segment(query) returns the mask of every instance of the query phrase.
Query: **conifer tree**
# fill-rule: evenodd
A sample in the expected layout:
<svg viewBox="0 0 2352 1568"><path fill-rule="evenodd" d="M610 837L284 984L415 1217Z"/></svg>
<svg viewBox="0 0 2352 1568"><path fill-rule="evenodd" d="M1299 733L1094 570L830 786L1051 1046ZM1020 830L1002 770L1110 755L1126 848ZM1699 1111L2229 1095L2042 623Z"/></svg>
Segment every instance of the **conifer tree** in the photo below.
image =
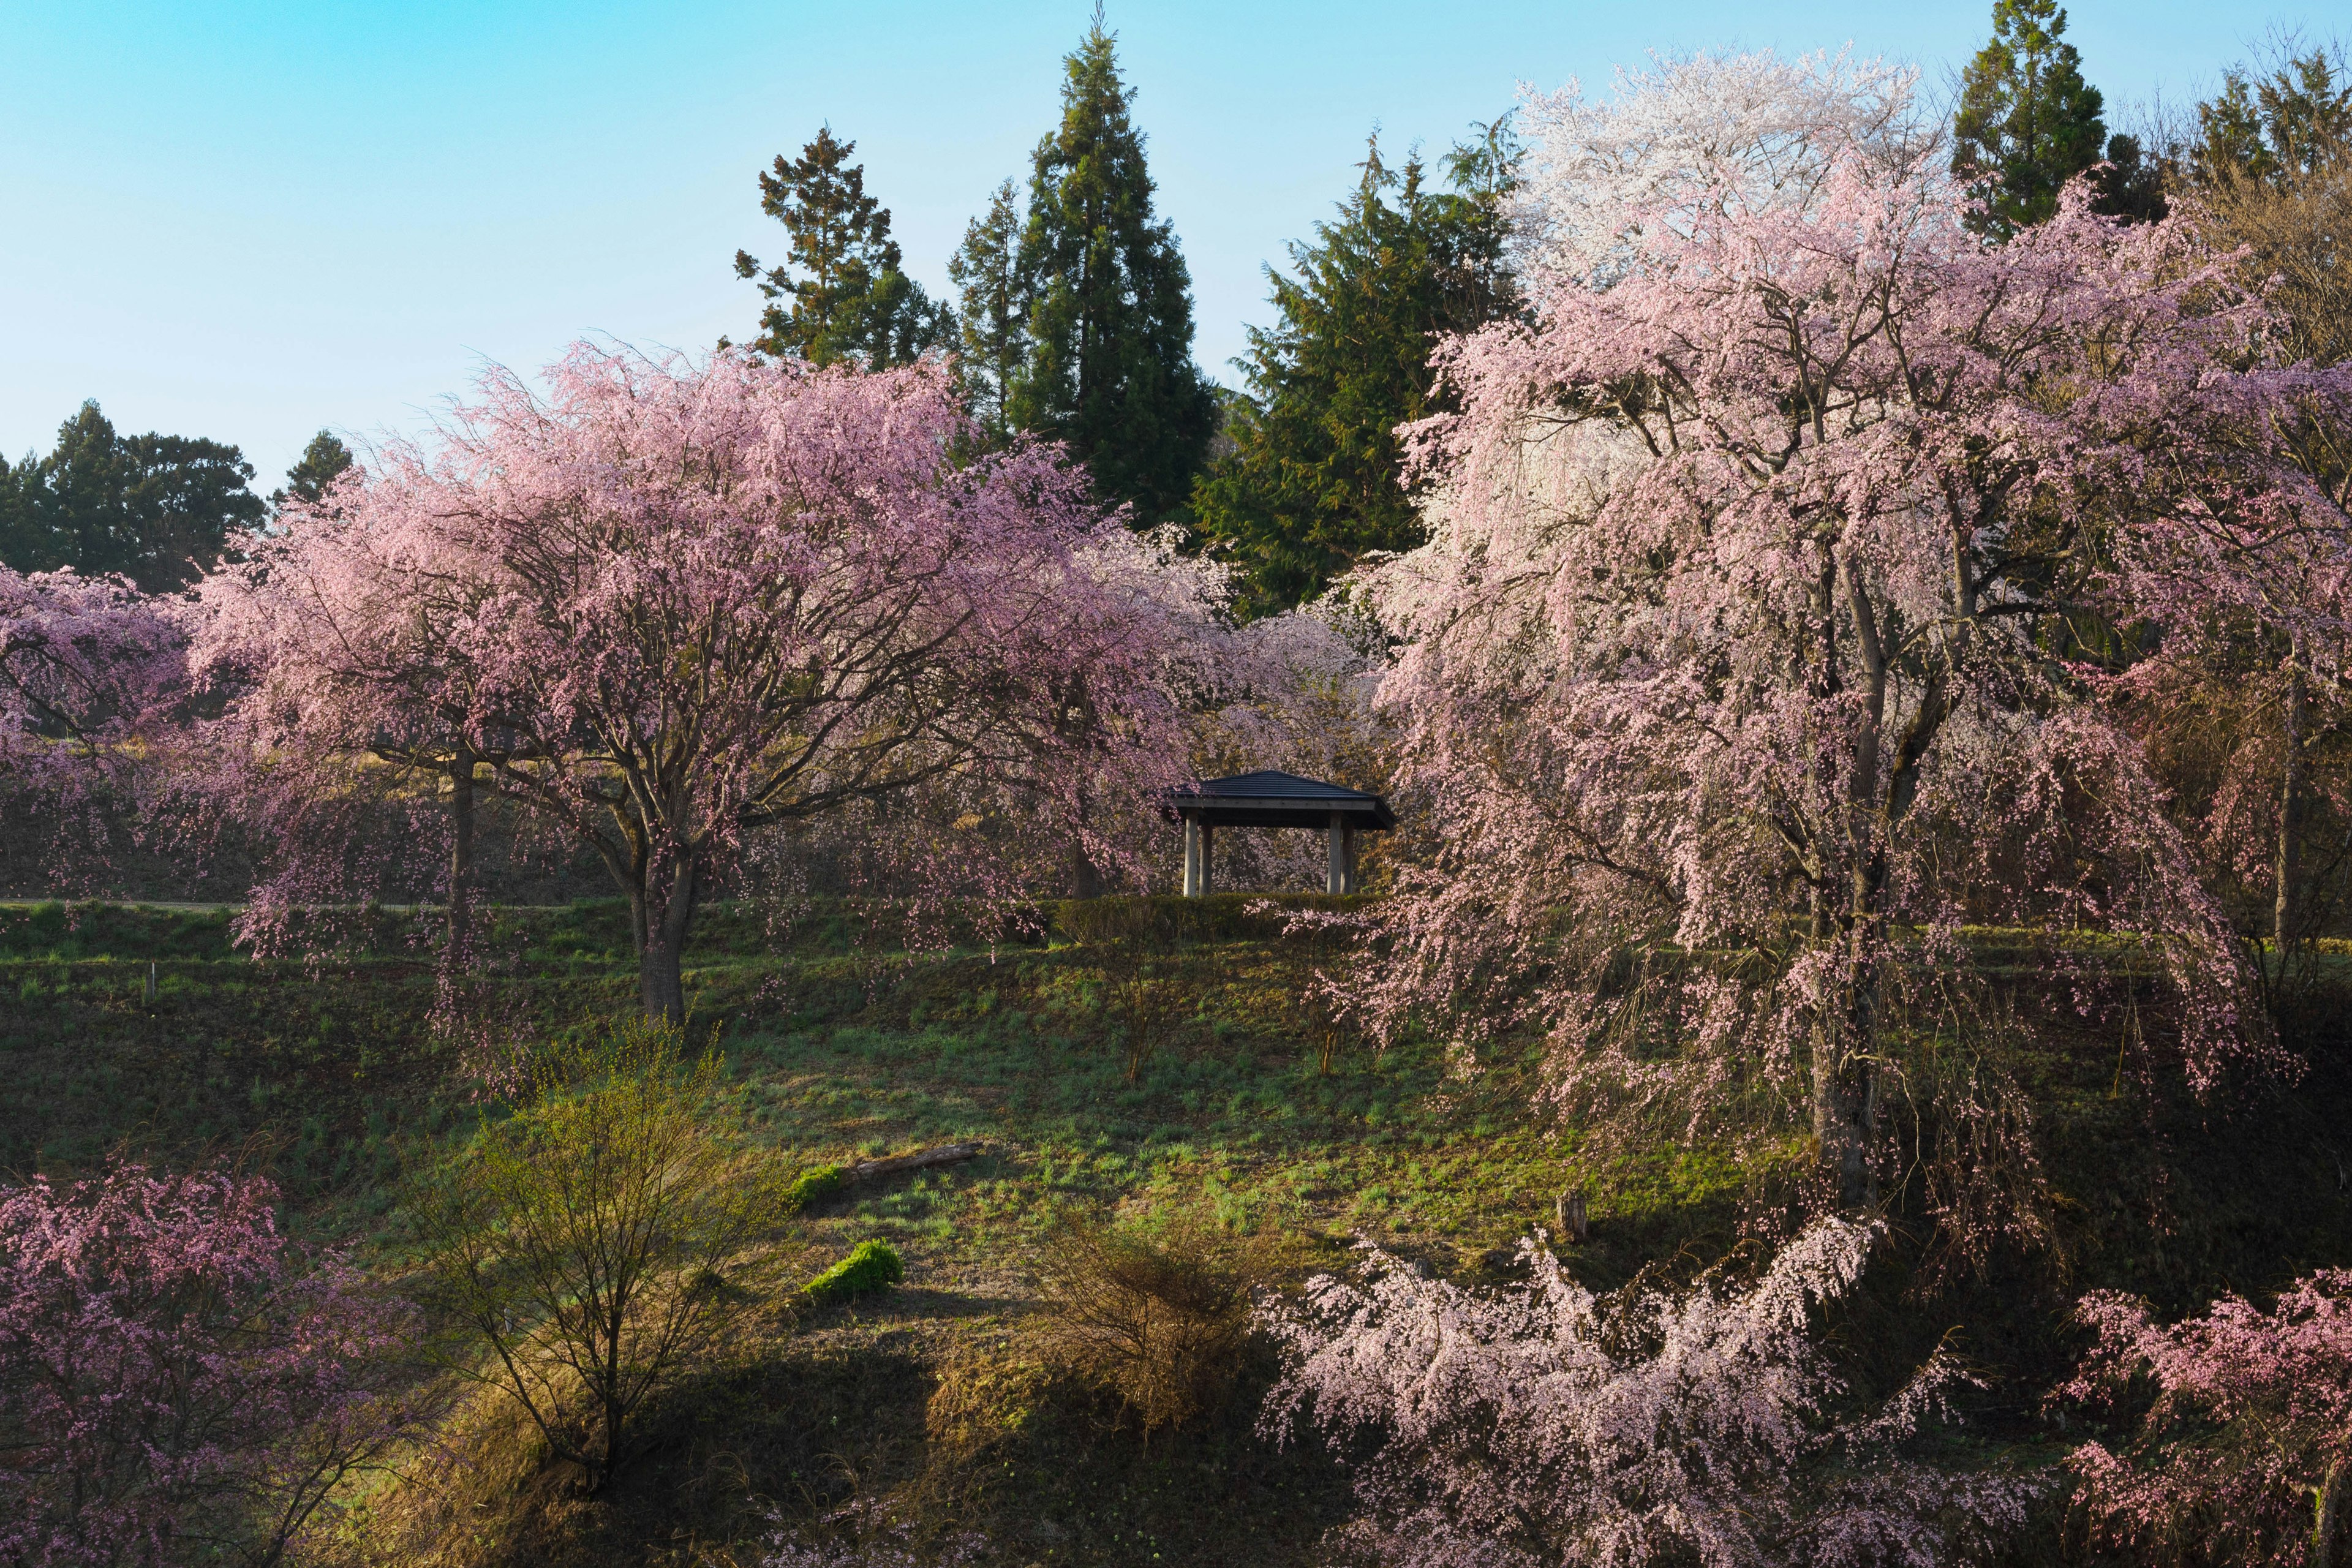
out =
<svg viewBox="0 0 2352 1568"><path fill-rule="evenodd" d="M1067 58L1061 125L1034 153L1030 210L1017 256L1018 278L1030 306L1028 354L1006 398L1012 425L1065 442L1087 465L1105 498L1132 503L1139 525L1181 516L1216 423L1214 390L1191 360L1193 323L1189 274L1169 222L1155 218L1143 140L1129 117L1133 93L1119 76L1112 37L1097 13L1083 43Z"/></svg>
<svg viewBox="0 0 2352 1568"><path fill-rule="evenodd" d="M236 447L205 439L157 434L121 436L95 402L87 402L60 426L55 449L37 461L29 457L12 471L5 517L0 517L0 559L21 572L70 567L85 574L121 573L149 593L183 587L216 557L229 533L259 522L267 508L247 486L255 472Z"/></svg>
<svg viewBox="0 0 2352 1568"><path fill-rule="evenodd" d="M1022 222L1015 183L1009 179L993 194L987 212L969 224L962 245L949 263L950 277L959 289L960 378L969 409L992 445L1001 446L1010 437L1007 396L1023 366L1029 347L1026 299L1018 266Z"/></svg>
<svg viewBox="0 0 2352 1568"><path fill-rule="evenodd" d="M352 466L353 457L346 445L328 430L321 429L313 437L296 463L288 469L286 485L272 492L269 503L274 510L284 506L289 498L313 506L320 501L328 485Z"/></svg>
<svg viewBox="0 0 2352 1568"><path fill-rule="evenodd" d="M753 348L821 365L849 358L872 369L908 363L951 339L952 315L903 272L901 249L890 237L890 213L864 191L864 167L848 162L856 143L835 139L827 125L794 161L778 154L772 170L759 175L762 211L783 224L791 239L788 260L763 272L757 258L739 249L734 265L739 278L757 279L767 304Z"/></svg>
<svg viewBox="0 0 2352 1568"><path fill-rule="evenodd" d="M2051 216L2065 183L2101 160L2105 137L2103 97L2081 75L2079 54L2063 39L2067 14L2052 0L1995 0L1992 37L1967 67L1955 122L1954 172L1980 183L1985 209L1977 223L1985 231L2003 237Z"/></svg>
<svg viewBox="0 0 2352 1568"><path fill-rule="evenodd" d="M1278 323L1249 331L1251 352L1240 364L1252 395L1238 401L1226 426L1234 445L1196 487L1198 530L1244 573L1242 609L1271 614L1312 597L1366 552L1411 549L1424 538L1414 496L1401 484L1396 426L1436 411L1429 358L1436 334L1468 332L1518 309L1517 289L1504 262L1502 203L1513 185L1518 151L1500 121L1446 159L1453 191L1430 191L1419 156L1391 171L1372 139L1359 185L1332 222L1316 225L1316 240L1291 247L1295 277L1267 269Z"/></svg>

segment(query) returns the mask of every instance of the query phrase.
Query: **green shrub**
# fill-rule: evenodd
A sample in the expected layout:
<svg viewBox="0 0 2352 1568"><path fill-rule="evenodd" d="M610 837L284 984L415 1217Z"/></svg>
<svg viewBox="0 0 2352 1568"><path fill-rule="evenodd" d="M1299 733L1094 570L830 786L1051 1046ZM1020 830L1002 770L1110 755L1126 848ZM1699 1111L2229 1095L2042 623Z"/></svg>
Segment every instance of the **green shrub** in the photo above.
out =
<svg viewBox="0 0 2352 1568"><path fill-rule="evenodd" d="M845 1184L846 1179L843 1167L836 1163L814 1168L803 1173L790 1184L784 1194L783 1205L787 1213L796 1213L812 1204L838 1192Z"/></svg>
<svg viewBox="0 0 2352 1568"><path fill-rule="evenodd" d="M813 1305L821 1305L885 1289L901 1282L904 1269L898 1253L886 1241L869 1240L860 1244L846 1256L803 1287L802 1296Z"/></svg>

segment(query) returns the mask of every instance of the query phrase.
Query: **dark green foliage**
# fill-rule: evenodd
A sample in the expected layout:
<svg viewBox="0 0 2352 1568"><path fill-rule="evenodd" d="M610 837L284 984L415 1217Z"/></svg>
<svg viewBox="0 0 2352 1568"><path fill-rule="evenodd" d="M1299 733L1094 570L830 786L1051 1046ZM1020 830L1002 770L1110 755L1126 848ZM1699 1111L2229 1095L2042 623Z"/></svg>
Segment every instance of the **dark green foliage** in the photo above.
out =
<svg viewBox="0 0 2352 1568"><path fill-rule="evenodd" d="M960 376L971 412L993 445L1003 445L1012 434L1006 400L1028 353L1027 298L1018 267L1022 223L1015 184L1009 179L992 195L988 211L970 223L962 244L949 263L950 277L959 289Z"/></svg>
<svg viewBox="0 0 2352 1568"><path fill-rule="evenodd" d="M2105 142L2102 95L2083 79L2077 50L2063 41L2067 15L2052 0L1995 0L1992 37L1967 66L1955 121L1954 172L1984 184L1983 230L2002 237L2051 216L2065 183L2100 161Z"/></svg>
<svg viewBox="0 0 2352 1568"><path fill-rule="evenodd" d="M354 458L344 442L323 428L313 437L296 463L287 472L287 485L272 492L269 500L272 509L282 508L289 498L315 505L324 493L326 487L352 466Z"/></svg>
<svg viewBox="0 0 2352 1568"><path fill-rule="evenodd" d="M1249 615L1274 613L1312 598L1367 552L1412 549L1424 537L1415 498L1400 481L1397 426L1441 411L1427 361L1440 335L1470 331L1517 310L1520 301L1502 253L1507 226L1501 206L1514 182L1518 151L1499 121L1477 142L1455 148L1447 160L1453 190L1431 192L1417 155L1391 172L1371 140L1359 185L1333 222L1317 225L1315 241L1292 245L1295 277L1267 269L1278 324L1249 331L1251 353L1240 363L1252 395L1236 401L1225 426L1233 446L1195 488L1199 532L1245 573L1241 608Z"/></svg>
<svg viewBox="0 0 2352 1568"><path fill-rule="evenodd" d="M2318 173L2341 161L2352 144L2352 76L2341 55L2322 47L2272 61L2269 70L2251 75L2242 66L2225 72L2222 92L2197 107L2200 141L2189 152L2190 173L2200 184L2210 186L2242 178L2277 186Z"/></svg>
<svg viewBox="0 0 2352 1568"><path fill-rule="evenodd" d="M803 1287L802 1296L812 1304L822 1305L885 1290L901 1283L905 1273L898 1253L887 1242L871 1239L862 1242L848 1254Z"/></svg>
<svg viewBox="0 0 2352 1568"><path fill-rule="evenodd" d="M767 300L753 346L766 353L799 358L819 366L847 359L874 369L906 364L952 340L953 315L944 304L933 302L902 269L901 249L890 237L890 214L863 190L863 166L847 162L856 143L835 140L825 126L795 161L778 154L771 170L759 175L762 211L783 224L790 237L789 260L762 273L756 258L739 249L734 265L738 277L756 279Z"/></svg>
<svg viewBox="0 0 2352 1568"><path fill-rule="evenodd" d="M2137 137L2119 132L2108 138L2105 163L2092 174L2097 194L2093 206L2102 214L2137 222L2158 221L2168 216L2168 206L2165 194L2166 168L2163 160L2147 155Z"/></svg>
<svg viewBox="0 0 2352 1568"><path fill-rule="evenodd" d="M1129 118L1133 93L1118 76L1113 39L1097 16L1080 47L1067 58L1061 124L1034 153L1029 213L1015 260L1020 288L1029 304L1027 357L1008 392L1007 416L1012 426L1066 443L1108 500L1131 503L1139 525L1156 524L1182 515L1216 423L1214 392L1191 359L1193 326L1189 274L1169 222L1155 219L1142 136Z"/></svg>
<svg viewBox="0 0 2352 1568"><path fill-rule="evenodd" d="M255 471L236 447L204 439L155 434L121 437L94 402L87 402L59 429L58 444L49 456L16 464L0 493L0 561L25 572L68 567L89 574L121 573L150 593L182 587L216 559L229 532L256 525L266 516L266 504L247 487Z"/></svg>

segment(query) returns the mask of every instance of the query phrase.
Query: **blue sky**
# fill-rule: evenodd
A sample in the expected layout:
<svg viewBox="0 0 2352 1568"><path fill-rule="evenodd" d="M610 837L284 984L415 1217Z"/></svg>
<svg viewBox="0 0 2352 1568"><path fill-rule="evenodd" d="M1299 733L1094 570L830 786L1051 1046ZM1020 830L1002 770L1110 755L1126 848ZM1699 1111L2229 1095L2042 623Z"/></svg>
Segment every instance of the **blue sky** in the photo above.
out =
<svg viewBox="0 0 2352 1568"><path fill-rule="evenodd" d="M693 349L750 329L760 302L729 266L736 248L781 252L782 230L757 212L755 172L824 122L856 142L919 279L937 291L964 224L1055 121L1060 58L1084 29L1090 0L723 4L627 0L326 0L269 5L7 0L0 27L0 452L42 448L81 398L97 397L119 425L239 442L269 487L315 429L414 431L488 359L535 368L584 332ZM1982 40L1990 0L1907 5L1352 0L1113 0L1110 9L1161 194L1192 266L1202 364L1228 381L1244 322L1265 320L1261 267L1331 208L1375 123L1388 148L1445 142L1511 105L1517 83L1594 82L1651 48L1771 45L1788 51L1843 45L1920 64L1938 82ZM2110 103L2195 97L2273 26L2340 26L2339 1L2081 0L2069 34Z"/></svg>

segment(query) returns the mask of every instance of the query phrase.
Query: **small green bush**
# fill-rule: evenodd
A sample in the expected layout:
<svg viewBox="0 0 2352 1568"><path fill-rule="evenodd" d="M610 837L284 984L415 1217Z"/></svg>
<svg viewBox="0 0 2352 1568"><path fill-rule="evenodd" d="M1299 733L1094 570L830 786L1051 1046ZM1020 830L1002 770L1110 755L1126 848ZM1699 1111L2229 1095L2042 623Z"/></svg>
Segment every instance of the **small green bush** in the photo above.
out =
<svg viewBox="0 0 2352 1568"><path fill-rule="evenodd" d="M785 1192L783 1205L786 1213L797 1213L810 1205L839 1191L845 1184L845 1175L842 1167L835 1163L814 1168L803 1173L792 1183Z"/></svg>
<svg viewBox="0 0 2352 1568"><path fill-rule="evenodd" d="M803 1287L802 1296L812 1304L820 1305L888 1289L903 1280L903 1267L898 1253L886 1241L869 1240L860 1244L846 1256Z"/></svg>

